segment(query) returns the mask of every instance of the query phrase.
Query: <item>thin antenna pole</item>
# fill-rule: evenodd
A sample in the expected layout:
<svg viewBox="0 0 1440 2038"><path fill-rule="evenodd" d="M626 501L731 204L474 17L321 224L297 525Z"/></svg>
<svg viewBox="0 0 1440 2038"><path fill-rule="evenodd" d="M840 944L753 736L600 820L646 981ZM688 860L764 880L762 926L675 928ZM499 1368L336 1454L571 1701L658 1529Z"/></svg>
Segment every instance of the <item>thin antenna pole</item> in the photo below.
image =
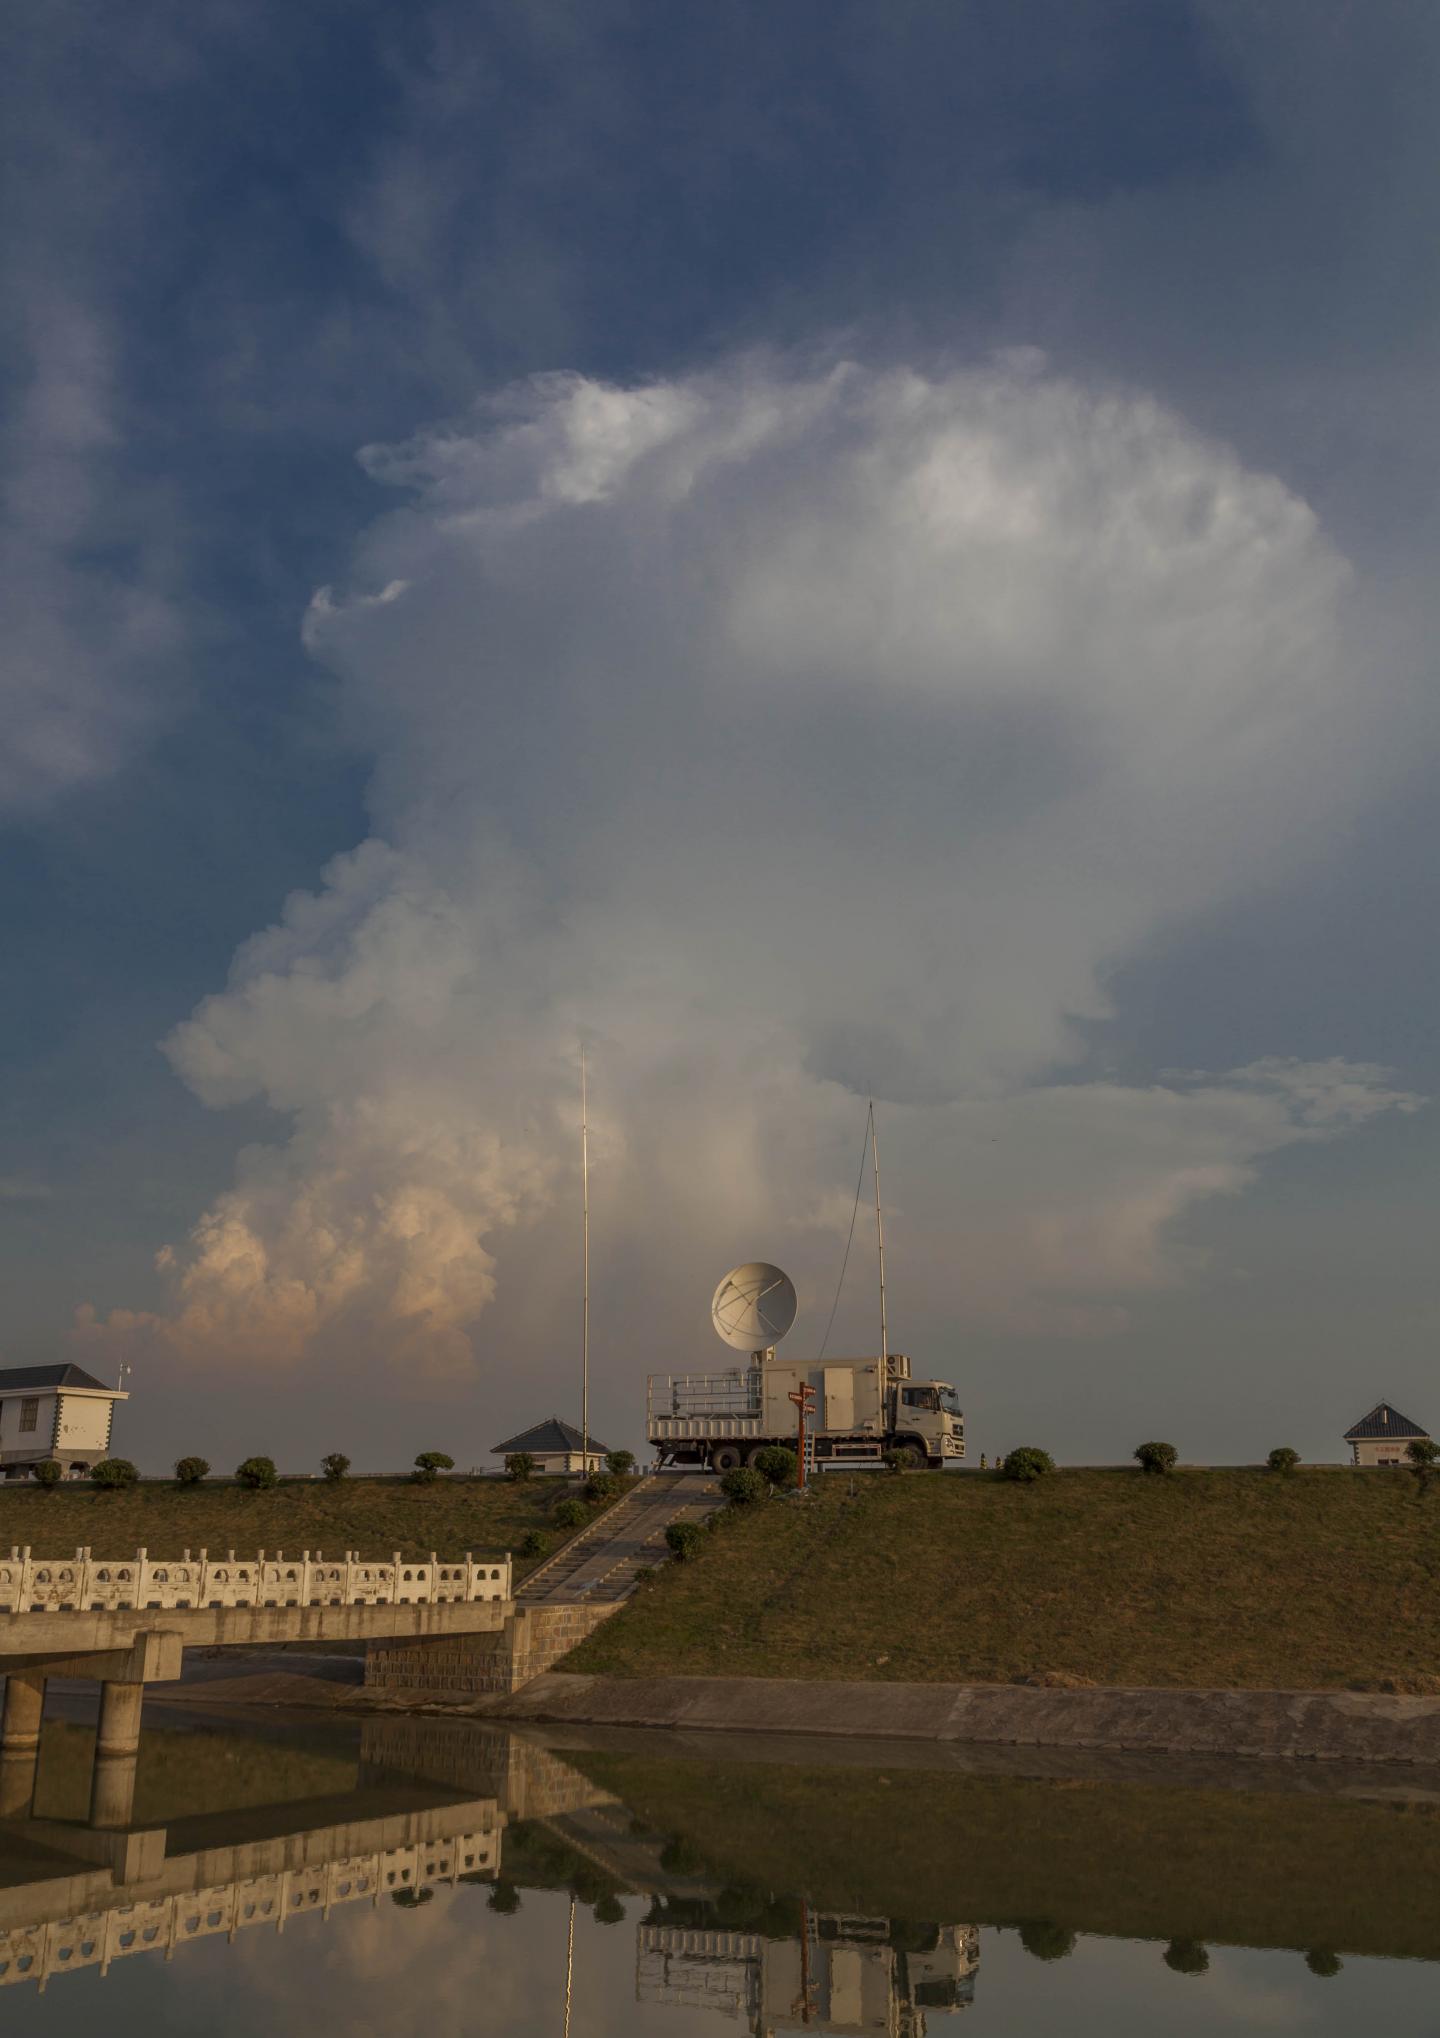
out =
<svg viewBox="0 0 1440 2038"><path fill-rule="evenodd" d="M589 1437L588 1394L589 1374L590 1301L589 1203L588 1194L588 1098L585 1047L582 1039L580 1051L581 1097L582 1122L581 1129L582 1163L582 1477L588 1477Z"/></svg>
<svg viewBox="0 0 1440 2038"><path fill-rule="evenodd" d="M881 1344L882 1390L888 1378L888 1330L880 1167L873 1097L869 1105L870 1137L874 1180L879 1282Z"/></svg>

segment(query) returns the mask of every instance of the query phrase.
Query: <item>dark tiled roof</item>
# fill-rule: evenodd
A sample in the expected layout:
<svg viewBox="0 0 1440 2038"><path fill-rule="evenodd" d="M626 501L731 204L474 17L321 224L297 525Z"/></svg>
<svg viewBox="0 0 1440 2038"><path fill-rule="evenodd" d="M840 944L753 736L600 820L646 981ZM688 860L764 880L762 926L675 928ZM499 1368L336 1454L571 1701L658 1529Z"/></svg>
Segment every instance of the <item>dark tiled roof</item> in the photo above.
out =
<svg viewBox="0 0 1440 2038"><path fill-rule="evenodd" d="M0 1370L0 1394L42 1388L67 1387L97 1389L107 1392L118 1391L73 1363L62 1363L49 1365Z"/></svg>
<svg viewBox="0 0 1440 2038"><path fill-rule="evenodd" d="M1428 1437L1429 1433L1396 1410L1392 1404L1382 1402L1345 1432L1345 1439Z"/></svg>
<svg viewBox="0 0 1440 2038"><path fill-rule="evenodd" d="M553 1416L546 1421L491 1448L494 1453L532 1453L580 1451L585 1447L581 1430ZM590 1452L603 1454L607 1448L592 1434L589 1440Z"/></svg>

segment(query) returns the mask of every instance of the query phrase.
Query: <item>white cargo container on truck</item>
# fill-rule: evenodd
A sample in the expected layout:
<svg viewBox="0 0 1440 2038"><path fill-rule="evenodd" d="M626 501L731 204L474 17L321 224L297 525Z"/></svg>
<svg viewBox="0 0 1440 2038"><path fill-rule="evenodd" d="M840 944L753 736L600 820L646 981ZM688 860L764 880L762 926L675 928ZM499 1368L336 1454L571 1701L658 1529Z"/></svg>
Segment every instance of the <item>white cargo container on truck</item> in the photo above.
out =
<svg viewBox="0 0 1440 2038"><path fill-rule="evenodd" d="M814 1390L813 1412L807 1416L807 1453L815 1465L880 1459L889 1450L901 1451L916 1465L941 1466L964 1459L964 1417L955 1389L944 1381L912 1379L906 1355L805 1363L756 1352L747 1363L722 1372L649 1376L647 1399L647 1435L661 1465L702 1465L722 1472L750 1462L768 1444L796 1447L798 1410L789 1397L804 1385Z"/></svg>

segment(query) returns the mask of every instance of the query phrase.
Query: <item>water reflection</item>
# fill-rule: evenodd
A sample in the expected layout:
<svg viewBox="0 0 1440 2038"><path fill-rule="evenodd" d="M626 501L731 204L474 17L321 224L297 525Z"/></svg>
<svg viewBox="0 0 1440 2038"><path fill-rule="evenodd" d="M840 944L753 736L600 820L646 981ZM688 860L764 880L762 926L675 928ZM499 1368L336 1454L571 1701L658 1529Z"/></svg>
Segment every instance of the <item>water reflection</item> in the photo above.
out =
<svg viewBox="0 0 1440 2038"><path fill-rule="evenodd" d="M1236 2029L1351 2022L1356 2012L1395 2031L1429 2030L1430 1967L1372 1956L1440 1952L1440 1810L1424 1779L1276 1778L1249 1792L1144 1777L908 1771L891 1750L885 1766L742 1744L696 1748L639 1736L561 1749L476 1723L434 1718L241 1720L157 1713L127 1778L97 1787L90 1730L78 1721L48 1721L38 1763L0 1776L0 1981L9 2015L58 2032L95 2014L85 1993L51 1986L73 1975L121 1986L121 2025L308 2030L320 2013L359 2032L393 2028L401 2006L429 2030L609 2031L883 2034L889 2038L939 2038L940 2020L964 2016L966 2029Z"/></svg>

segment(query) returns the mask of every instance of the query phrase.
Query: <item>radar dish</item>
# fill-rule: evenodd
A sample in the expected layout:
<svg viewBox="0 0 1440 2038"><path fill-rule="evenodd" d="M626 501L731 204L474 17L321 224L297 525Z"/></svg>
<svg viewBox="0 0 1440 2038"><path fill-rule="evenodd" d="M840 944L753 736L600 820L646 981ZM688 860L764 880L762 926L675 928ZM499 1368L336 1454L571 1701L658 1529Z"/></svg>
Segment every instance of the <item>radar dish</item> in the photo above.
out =
<svg viewBox="0 0 1440 2038"><path fill-rule="evenodd" d="M795 1288L784 1271L769 1263L757 1262L737 1266L720 1282L712 1301L712 1322L722 1341L736 1350L751 1352L765 1349L779 1342L793 1325L798 1306Z"/></svg>

